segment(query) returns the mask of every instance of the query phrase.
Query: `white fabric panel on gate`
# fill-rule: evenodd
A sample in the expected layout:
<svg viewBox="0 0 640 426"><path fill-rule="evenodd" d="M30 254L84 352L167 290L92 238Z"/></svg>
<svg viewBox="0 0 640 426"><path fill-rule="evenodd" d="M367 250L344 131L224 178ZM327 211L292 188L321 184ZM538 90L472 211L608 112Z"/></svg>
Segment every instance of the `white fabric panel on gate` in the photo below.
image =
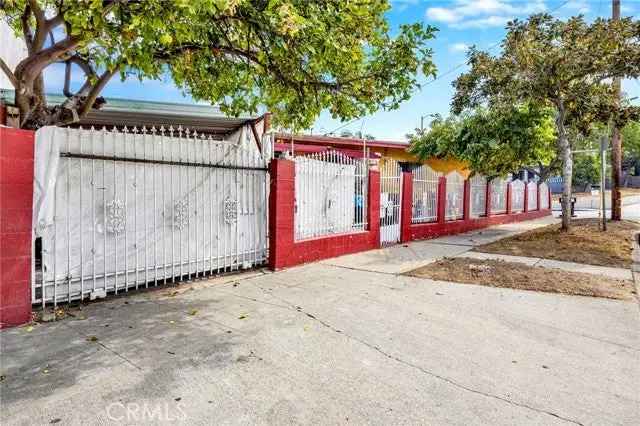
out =
<svg viewBox="0 0 640 426"><path fill-rule="evenodd" d="M355 219L356 201L354 191L356 184L356 166L352 164L335 163L304 157L297 157L295 163L296 172L295 186L296 208L295 219L297 240L352 231Z"/></svg>
<svg viewBox="0 0 640 426"><path fill-rule="evenodd" d="M45 283L59 283L46 288L46 298L51 299L55 290L57 300L65 300L67 294L75 295L119 288L227 267L238 268L251 266L264 260L266 255L266 171L254 169L265 167L266 162L259 154L254 143L249 143L246 132L242 133L237 144L175 134L131 133L53 128L43 128L37 132L36 147L35 235L42 237L43 259L42 278ZM106 158L59 157L61 152L66 153L134 159L142 161L116 161ZM167 162L190 163L186 165L167 164ZM202 167L212 163L221 167Z"/></svg>
<svg viewBox="0 0 640 426"><path fill-rule="evenodd" d="M35 236L42 236L42 231L53 224L54 209L55 203L53 197L58 174L58 170L60 159L60 144L61 138L56 136L62 129L55 127L43 127L37 131L35 142L34 158L35 158L34 170L33 227Z"/></svg>

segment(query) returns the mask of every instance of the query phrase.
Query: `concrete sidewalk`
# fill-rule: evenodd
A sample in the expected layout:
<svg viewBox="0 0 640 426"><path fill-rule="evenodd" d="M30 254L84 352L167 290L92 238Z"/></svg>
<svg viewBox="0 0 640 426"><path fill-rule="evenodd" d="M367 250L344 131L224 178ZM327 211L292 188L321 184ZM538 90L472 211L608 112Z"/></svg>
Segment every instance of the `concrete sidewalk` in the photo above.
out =
<svg viewBox="0 0 640 426"><path fill-rule="evenodd" d="M637 306L634 302L559 295L439 282L389 273L360 270L323 262L272 273L255 273L207 281L88 304L77 317L52 323L1 331L0 425L60 424L69 425L106 424L460 424L524 425L607 424L637 425L640 418L640 324ZM397 272L415 260L415 252L428 253L427 243L440 249L462 247L445 242L419 243L412 258L396 259L391 248L383 251ZM460 238L473 244L495 233L516 232L507 228Z"/></svg>
<svg viewBox="0 0 640 426"><path fill-rule="evenodd" d="M322 264L354 269L393 274L401 274L425 265L446 256L452 257L472 250L474 247L492 242L521 233L558 222L558 218L547 217L530 221L505 224L466 233L422 241L416 241L406 244L401 244L381 249L369 251L327 260L321 262Z"/></svg>

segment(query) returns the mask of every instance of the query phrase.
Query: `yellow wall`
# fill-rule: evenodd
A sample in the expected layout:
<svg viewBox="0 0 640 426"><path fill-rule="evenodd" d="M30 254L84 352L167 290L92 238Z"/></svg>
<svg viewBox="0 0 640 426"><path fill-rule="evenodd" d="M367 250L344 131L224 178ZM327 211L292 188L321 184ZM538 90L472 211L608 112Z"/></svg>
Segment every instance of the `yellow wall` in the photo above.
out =
<svg viewBox="0 0 640 426"><path fill-rule="evenodd" d="M381 161L384 162L384 158L391 158L397 161L428 164L427 165L435 171L440 172L446 175L450 172L456 170L466 179L468 178L471 172L468 168L466 163L455 159L437 159L435 158L424 161L420 161L413 155L402 149L380 148L372 147L371 150L382 155Z"/></svg>

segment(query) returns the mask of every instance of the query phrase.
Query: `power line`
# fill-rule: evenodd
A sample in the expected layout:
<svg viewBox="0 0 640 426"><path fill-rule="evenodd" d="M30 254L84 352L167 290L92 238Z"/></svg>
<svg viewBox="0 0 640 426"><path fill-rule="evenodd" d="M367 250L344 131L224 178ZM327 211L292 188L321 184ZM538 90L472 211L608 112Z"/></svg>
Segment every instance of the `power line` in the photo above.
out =
<svg viewBox="0 0 640 426"><path fill-rule="evenodd" d="M422 89L422 87L432 84L446 76L465 66L467 63L467 61L460 63L444 72L438 75L431 80L424 83L413 90L412 94L414 94ZM364 119L366 117L361 117L353 120L340 126L333 130L324 134L326 136L334 133L339 130L356 122ZM572 0L566 0L555 8L549 11L548 13L551 14L557 11L563 7ZM503 40L500 40L487 48L487 52L495 48L501 44Z"/></svg>
<svg viewBox="0 0 640 426"><path fill-rule="evenodd" d="M413 93L420 90L423 86L429 85L452 73L458 69L466 65L468 63L465 61L455 66L441 74L436 76L431 80L424 83L422 85L415 89ZM551 14L555 12L567 4L570 0L566 0L558 6L547 13ZM489 51L500 45L502 43L502 39L487 48L486 50Z"/></svg>
<svg viewBox="0 0 640 426"><path fill-rule="evenodd" d="M334 133L339 130L356 122L364 119L366 117L361 117L359 118L353 119L353 120L347 123L342 125L331 131L324 134L326 136Z"/></svg>

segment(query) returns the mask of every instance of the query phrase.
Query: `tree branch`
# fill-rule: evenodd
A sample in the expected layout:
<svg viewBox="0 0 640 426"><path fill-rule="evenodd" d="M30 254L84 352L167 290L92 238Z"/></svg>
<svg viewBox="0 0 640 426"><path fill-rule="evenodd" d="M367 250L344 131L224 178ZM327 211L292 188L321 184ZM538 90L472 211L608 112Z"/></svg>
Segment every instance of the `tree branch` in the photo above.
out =
<svg viewBox="0 0 640 426"><path fill-rule="evenodd" d="M113 69L105 71L98 79L95 85L93 85L86 96L79 95L75 95L69 98L62 106L63 110L70 110L72 113L72 117L65 119L59 118L57 121L58 125L66 125L74 123L78 121L88 113L94 105L99 95L109 81L119 70L119 64L115 64ZM58 113L62 116L63 114L62 110Z"/></svg>
<svg viewBox="0 0 640 426"><path fill-rule="evenodd" d="M108 70L103 73L100 77L97 82L89 92L82 106L81 106L79 115L82 117L87 114L94 104L98 96L112 77L118 72L119 68L118 64L115 64L112 70Z"/></svg>
<svg viewBox="0 0 640 426"><path fill-rule="evenodd" d="M31 9L28 3L25 7L24 11L20 18L22 27L23 35L28 52L31 55L33 52L33 36L30 25L29 20L31 13Z"/></svg>
<svg viewBox="0 0 640 426"><path fill-rule="evenodd" d="M27 85L31 85L33 82L47 66L56 61L66 53L76 48L81 40L78 36L70 36L51 46L36 53L31 54L17 65L15 74L20 75Z"/></svg>
<svg viewBox="0 0 640 426"><path fill-rule="evenodd" d="M75 95L86 96L86 93L92 85L92 79L95 79L97 75L89 61L77 54L68 58L64 61L65 65L65 81L63 89L63 94L68 97L74 96L74 94L70 92L71 65L76 64L81 68L85 75L85 82Z"/></svg>
<svg viewBox="0 0 640 426"><path fill-rule="evenodd" d="M18 89L19 84L17 79L14 74L2 58L0 56L0 67L2 70L4 72L15 89Z"/></svg>
<svg viewBox="0 0 640 426"><path fill-rule="evenodd" d="M47 22L44 11L40 7L37 0L28 0L29 8L32 12L36 20L36 28L35 35L33 39L32 47L34 51L39 51L43 46L49 29L47 25Z"/></svg>

